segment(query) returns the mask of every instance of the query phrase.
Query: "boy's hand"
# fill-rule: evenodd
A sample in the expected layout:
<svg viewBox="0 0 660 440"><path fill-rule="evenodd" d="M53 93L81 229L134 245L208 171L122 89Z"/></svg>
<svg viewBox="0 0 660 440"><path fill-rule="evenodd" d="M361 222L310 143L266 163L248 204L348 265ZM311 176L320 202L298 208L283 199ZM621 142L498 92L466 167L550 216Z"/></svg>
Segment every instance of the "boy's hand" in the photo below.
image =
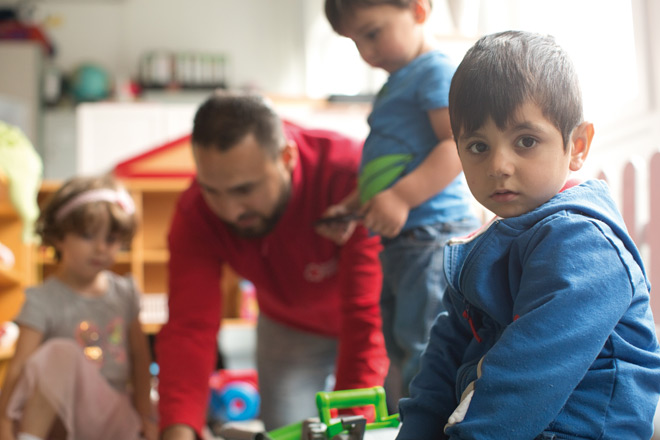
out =
<svg viewBox="0 0 660 440"><path fill-rule="evenodd" d="M467 386L461 397L461 400L458 406L450 416L447 423L444 428L446 433L446 429L458 423L462 422L466 414L474 392L474 381Z"/></svg>
<svg viewBox="0 0 660 440"><path fill-rule="evenodd" d="M400 197L392 187L377 194L364 205L360 212L365 215L363 222L366 227L377 234L387 238L392 238L399 234L408 217L410 207L404 199Z"/></svg>
<svg viewBox="0 0 660 440"><path fill-rule="evenodd" d="M320 235L329 239L339 245L343 245L351 236L357 224L357 220L350 220L346 221L342 221L320 222L315 224L315 229ZM349 214L351 213L346 206L342 204L334 205L327 208L321 219L339 216Z"/></svg>
<svg viewBox="0 0 660 440"><path fill-rule="evenodd" d="M445 433L448 427L450 427L458 423L462 422L466 414L473 396L474 392L475 381L471 381L461 395L461 399L458 406L450 416L447 423L444 428ZM482 357L479 362L477 366L477 378L481 377L482 373L482 369L483 357Z"/></svg>

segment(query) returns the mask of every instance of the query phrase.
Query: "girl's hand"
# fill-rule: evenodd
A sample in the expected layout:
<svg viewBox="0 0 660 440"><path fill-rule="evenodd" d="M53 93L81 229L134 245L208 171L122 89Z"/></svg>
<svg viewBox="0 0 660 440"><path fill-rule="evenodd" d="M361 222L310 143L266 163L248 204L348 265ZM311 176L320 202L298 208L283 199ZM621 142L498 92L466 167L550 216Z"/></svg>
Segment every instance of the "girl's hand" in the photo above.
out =
<svg viewBox="0 0 660 440"><path fill-rule="evenodd" d="M0 440L16 440L13 432L13 421L3 416L0 420Z"/></svg>
<svg viewBox="0 0 660 440"><path fill-rule="evenodd" d="M410 208L406 201L397 194L393 188L389 188L377 194L364 205L360 212L365 215L363 223L366 227L382 237L391 238L399 234L406 222Z"/></svg>
<svg viewBox="0 0 660 440"><path fill-rule="evenodd" d="M315 224L315 229L318 234L329 239L339 245L346 243L353 233L357 224L357 220L348 220L343 221L319 222ZM321 220L327 218L351 214L346 205L340 204L339 204L328 207L321 218Z"/></svg>
<svg viewBox="0 0 660 440"><path fill-rule="evenodd" d="M158 426L155 422L150 419L142 418L142 437L146 440L158 440L159 433Z"/></svg>

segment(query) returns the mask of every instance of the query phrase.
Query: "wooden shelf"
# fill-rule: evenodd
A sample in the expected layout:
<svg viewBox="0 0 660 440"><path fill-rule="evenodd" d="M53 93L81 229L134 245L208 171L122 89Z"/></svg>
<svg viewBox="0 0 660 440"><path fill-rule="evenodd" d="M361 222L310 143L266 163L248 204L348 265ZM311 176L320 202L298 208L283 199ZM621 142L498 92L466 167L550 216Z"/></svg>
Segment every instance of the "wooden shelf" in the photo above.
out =
<svg viewBox="0 0 660 440"><path fill-rule="evenodd" d="M47 266L56 265L56 261L53 254L50 249L43 249L43 248L38 251L36 258L36 264L42 266ZM131 253L128 251L122 251L117 254L116 260L116 264L129 264L131 261Z"/></svg>
<svg viewBox="0 0 660 440"><path fill-rule="evenodd" d="M12 347L0 347L0 361L4 361L8 360L13 356L15 349L15 345L10 346Z"/></svg>
<svg viewBox="0 0 660 440"><path fill-rule="evenodd" d="M13 269L6 268L0 265L0 288L8 288L13 287L20 286L22 282L22 277L18 272Z"/></svg>
<svg viewBox="0 0 660 440"><path fill-rule="evenodd" d="M4 204L0 204L0 216L3 221L7 221L9 220L13 221L18 220L18 215L14 210L12 206L7 203L2 203Z"/></svg>
<svg viewBox="0 0 660 440"><path fill-rule="evenodd" d="M169 251L166 249L148 249L143 251L143 260L145 264L148 263L152 264L159 263L168 263L169 259Z"/></svg>
<svg viewBox="0 0 660 440"><path fill-rule="evenodd" d="M255 328L256 322L252 320L243 319L239 318L224 318L222 321L222 328L230 327L239 328ZM143 331L147 334L157 334L163 326L162 324L148 323L142 323L142 327Z"/></svg>

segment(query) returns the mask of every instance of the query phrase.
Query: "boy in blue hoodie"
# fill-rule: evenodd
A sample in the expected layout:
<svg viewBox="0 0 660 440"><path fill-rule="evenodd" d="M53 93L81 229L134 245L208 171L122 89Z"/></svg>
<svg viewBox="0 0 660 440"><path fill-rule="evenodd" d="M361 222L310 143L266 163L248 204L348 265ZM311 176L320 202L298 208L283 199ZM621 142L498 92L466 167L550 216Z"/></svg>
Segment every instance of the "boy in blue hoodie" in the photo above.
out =
<svg viewBox="0 0 660 440"><path fill-rule="evenodd" d="M483 37L469 50L452 79L449 98L451 125L468 185L475 198L497 218L469 237L450 240L445 249L444 269L448 284L445 299L447 310L436 318L420 371L411 384L411 398L400 401L402 427L397 440L442 439L648 439L652 434L652 420L660 392L660 353L649 302L650 287L641 258L603 181L592 180L581 183L571 178L571 173L579 170L587 157L594 132L593 124L583 121L581 94L576 73L569 58L552 37L523 32L505 32Z"/></svg>

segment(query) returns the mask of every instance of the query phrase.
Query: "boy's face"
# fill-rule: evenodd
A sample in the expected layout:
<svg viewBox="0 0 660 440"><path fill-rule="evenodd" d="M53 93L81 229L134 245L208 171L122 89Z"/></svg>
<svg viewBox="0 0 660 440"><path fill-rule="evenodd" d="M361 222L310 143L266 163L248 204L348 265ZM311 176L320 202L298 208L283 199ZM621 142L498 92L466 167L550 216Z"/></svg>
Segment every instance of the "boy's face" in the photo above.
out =
<svg viewBox="0 0 660 440"><path fill-rule="evenodd" d="M353 40L362 58L372 67L381 68L390 73L402 68L418 56L424 49L424 38L422 25L426 18L426 10L415 2L410 8L401 8L386 4L356 8L352 16L346 18L342 35Z"/></svg>
<svg viewBox="0 0 660 440"><path fill-rule="evenodd" d="M561 132L542 113L541 109L534 103L528 101L519 107L514 119L504 130L500 130L490 117L478 131L471 133L460 132L457 145L466 179L472 193L479 203L498 216L505 218L517 216L529 212L546 202L561 190L570 172L579 170L586 158L593 133L593 126L588 123L583 123L575 129L569 141L568 148L564 148Z"/></svg>

